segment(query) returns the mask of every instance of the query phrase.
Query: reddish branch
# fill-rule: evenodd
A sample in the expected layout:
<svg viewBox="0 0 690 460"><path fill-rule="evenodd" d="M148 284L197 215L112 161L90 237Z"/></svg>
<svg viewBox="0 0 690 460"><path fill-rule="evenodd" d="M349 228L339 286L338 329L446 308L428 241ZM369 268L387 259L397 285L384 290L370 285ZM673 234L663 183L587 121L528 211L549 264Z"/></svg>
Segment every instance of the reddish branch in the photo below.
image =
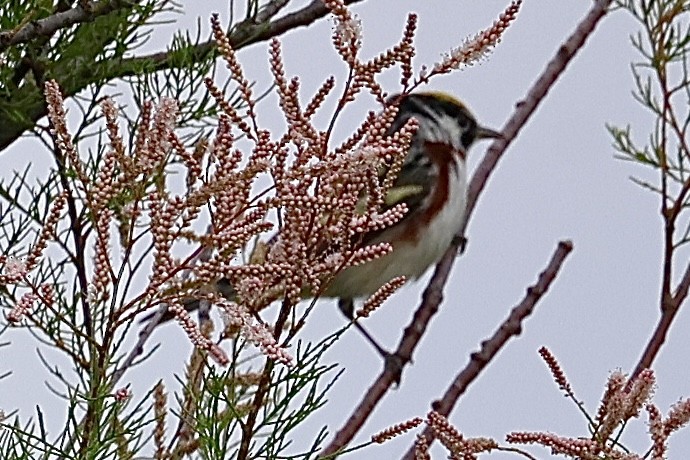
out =
<svg viewBox="0 0 690 460"><path fill-rule="evenodd" d="M314 0L304 7L277 19L271 20L276 14L288 4L290 0L272 0L263 6L256 16L245 20L233 26L229 38L233 47L237 49L282 35L291 30L309 25L326 16L330 11L321 0ZM42 36L49 36L57 31L79 23L93 20L94 18L137 3L132 0L104 0L99 2L86 2L91 6L85 10L81 5L61 13L57 13L37 21L30 21L17 30L0 31L0 52L12 45L23 43ZM174 56L168 52L159 52L122 60L121 66L123 73L120 77L129 75L129 69L138 68L137 63L151 63L157 71L174 66ZM189 52L197 57L214 51L216 42L212 39L190 47ZM363 0L345 0L345 4L354 4Z"/></svg>
<svg viewBox="0 0 690 460"><path fill-rule="evenodd" d="M278 12L268 6L278 3L288 3L284 0L278 1L274 0L262 9L264 15L260 12L256 19L250 18L234 26L228 37L233 48L237 50L252 44L272 39L296 28L310 25L330 12L321 0L314 0L306 7L277 19L267 22ZM132 69L136 69L145 64L152 65L155 70L160 70L175 67L175 56L168 52L159 52L151 54L122 60L123 73L120 77L129 75ZM189 52L194 56L204 56L215 50L216 45L214 39L189 47ZM345 0L345 4L357 3L363 0Z"/></svg>
<svg viewBox="0 0 690 460"><path fill-rule="evenodd" d="M690 264L689 262L677 289L674 295L669 292L662 296L661 303L661 317L658 322L657 326L631 376L631 380L638 376L641 371L652 367L652 364L666 340L670 328L684 300L687 298L690 287Z"/></svg>

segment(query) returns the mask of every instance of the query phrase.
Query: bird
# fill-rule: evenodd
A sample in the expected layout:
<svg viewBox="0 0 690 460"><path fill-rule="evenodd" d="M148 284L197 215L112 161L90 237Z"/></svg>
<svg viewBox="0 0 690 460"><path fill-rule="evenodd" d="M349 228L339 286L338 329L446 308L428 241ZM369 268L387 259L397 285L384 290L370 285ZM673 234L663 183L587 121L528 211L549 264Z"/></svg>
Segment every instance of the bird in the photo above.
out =
<svg viewBox="0 0 690 460"><path fill-rule="evenodd" d="M402 275L408 280L416 280L441 259L463 224L467 205L468 180L466 158L470 148L477 140L502 138L501 133L480 125L466 105L452 95L441 92L419 92L390 98L399 102L398 111L390 129L392 133L398 130L412 117L417 121L418 126L400 172L392 188L393 191L403 187L416 193L402 193L400 201L388 200L386 206L392 206L403 201L409 210L400 221L369 238L365 236L364 244L390 243L393 248L391 252L365 264L348 267L336 274L323 296L338 298L338 307L348 320L354 320L354 300L372 295L382 284ZM355 326L380 354L386 358L387 353L360 323L354 322Z"/></svg>
<svg viewBox="0 0 690 460"><path fill-rule="evenodd" d="M397 277L404 276L407 281L416 280L441 259L463 224L467 205L468 184L466 159L470 147L478 140L502 138L501 133L480 125L465 104L450 94L436 91L393 95L388 101L398 103L398 110L390 129L389 135L399 130L413 117L418 125L400 171L390 191L404 188L406 192L397 195L396 199L386 201L386 208L405 202L408 212L392 226L363 236L362 245L390 243L392 251L367 263L348 267L337 273L321 296L338 299L338 307L382 356L390 356L359 322L355 321L354 308L355 300L370 296L384 284ZM227 280L219 280L216 291L227 297L234 296L234 290ZM199 302L189 301L184 307L189 310L198 309ZM161 321L173 318L168 313Z"/></svg>

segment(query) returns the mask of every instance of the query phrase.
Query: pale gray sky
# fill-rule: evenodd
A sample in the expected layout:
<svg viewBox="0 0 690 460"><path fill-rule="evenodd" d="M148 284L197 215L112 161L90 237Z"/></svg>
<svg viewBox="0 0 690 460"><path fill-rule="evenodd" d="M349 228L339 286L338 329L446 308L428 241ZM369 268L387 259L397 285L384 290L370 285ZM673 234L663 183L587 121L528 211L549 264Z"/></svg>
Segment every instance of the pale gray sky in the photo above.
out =
<svg viewBox="0 0 690 460"><path fill-rule="evenodd" d="M360 435L359 442L385 427L412 417L424 415L483 340L489 336L542 270L560 239L572 239L575 248L554 285L527 322L522 335L507 346L468 391L450 417L455 426L468 436L492 436L501 440L512 430L548 430L568 436L587 436L586 423L572 403L562 397L536 350L546 344L561 362L578 396L595 412L609 373L616 368L631 372L657 322L662 228L658 198L629 181L631 174L655 181L657 176L639 166L615 160L605 123L631 124L640 140L647 138L650 118L631 96L630 60L637 58L628 38L638 27L624 11L608 15L509 150L482 196L469 227L467 252L457 262L446 290L447 300L418 349L414 364L405 370L401 387L388 395ZM481 65L432 81L432 88L455 94L467 103L482 124L499 129L563 40L589 8L592 2L531 0L524 3L518 17L493 54ZM371 56L398 41L409 10L419 13L416 65L431 64L465 37L491 24L509 1L446 1L370 0L354 7L364 23L364 56ZM381 360L353 330L330 351L328 359L342 364L347 370L331 393L329 403L303 429L295 447L306 446L323 423L336 431L380 370ZM345 69L330 46L330 23L323 21L315 26L290 33L282 38L287 74L299 74L307 96L331 73L342 83ZM690 368L687 364L690 315L682 310L655 367L659 384L655 401L664 414L681 396L690 397ZM395 346L416 305L423 281L406 287L367 322L369 329L389 348ZM37 401L52 402L37 372L41 364L31 362L16 370L13 376L0 382L0 407L11 410L15 405L31 413ZM315 311L302 338L314 341L339 327L343 321L333 302L325 301ZM266 47L262 43L239 53L247 74L263 89L269 80ZM398 458L414 439L412 435L354 454L347 458ZM211 11L227 12L227 1L216 0L204 2L184 2L188 13L183 22L191 26L199 15L206 25ZM153 337L165 342L160 353L176 357L188 347L182 333L170 326ZM126 375L122 383L137 382L143 388L171 371L164 362ZM645 418L628 429L627 443L640 451L649 446ZM10 359L35 360L32 346L15 333ZM27 149L42 149L36 142L21 141L1 161L22 162ZM690 435L685 431L672 438L670 459L690 450ZM366 111L375 107L373 101L338 126L342 137L359 124ZM261 118L268 124L282 122L270 99L262 105ZM149 46L160 50L174 26L166 26ZM474 167L487 147L483 143L472 150L469 163ZM392 73L386 89L395 92L398 74ZM535 450L539 459L548 457L547 450ZM433 458L445 458L437 447Z"/></svg>

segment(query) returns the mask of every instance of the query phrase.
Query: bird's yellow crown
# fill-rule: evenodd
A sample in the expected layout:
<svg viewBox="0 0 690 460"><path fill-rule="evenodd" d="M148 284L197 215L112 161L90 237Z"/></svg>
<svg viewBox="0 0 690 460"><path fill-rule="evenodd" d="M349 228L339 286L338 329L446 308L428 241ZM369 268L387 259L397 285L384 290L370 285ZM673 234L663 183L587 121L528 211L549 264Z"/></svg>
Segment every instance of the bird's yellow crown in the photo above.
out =
<svg viewBox="0 0 690 460"><path fill-rule="evenodd" d="M466 110L468 110L467 106L462 102L451 94L440 91L429 91L425 92L416 93L422 96L432 97L440 101L450 103Z"/></svg>

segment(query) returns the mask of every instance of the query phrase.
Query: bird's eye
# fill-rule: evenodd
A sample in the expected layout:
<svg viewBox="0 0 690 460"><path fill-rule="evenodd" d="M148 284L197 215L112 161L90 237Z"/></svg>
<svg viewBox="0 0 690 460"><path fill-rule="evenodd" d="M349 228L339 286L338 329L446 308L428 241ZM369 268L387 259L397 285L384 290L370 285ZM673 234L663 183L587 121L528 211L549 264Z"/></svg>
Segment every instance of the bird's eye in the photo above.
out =
<svg viewBox="0 0 690 460"><path fill-rule="evenodd" d="M463 132L461 136L461 143L465 148L469 148L474 141L476 136L476 129L472 129L469 125L470 124L468 121L464 121L464 126L461 125Z"/></svg>

